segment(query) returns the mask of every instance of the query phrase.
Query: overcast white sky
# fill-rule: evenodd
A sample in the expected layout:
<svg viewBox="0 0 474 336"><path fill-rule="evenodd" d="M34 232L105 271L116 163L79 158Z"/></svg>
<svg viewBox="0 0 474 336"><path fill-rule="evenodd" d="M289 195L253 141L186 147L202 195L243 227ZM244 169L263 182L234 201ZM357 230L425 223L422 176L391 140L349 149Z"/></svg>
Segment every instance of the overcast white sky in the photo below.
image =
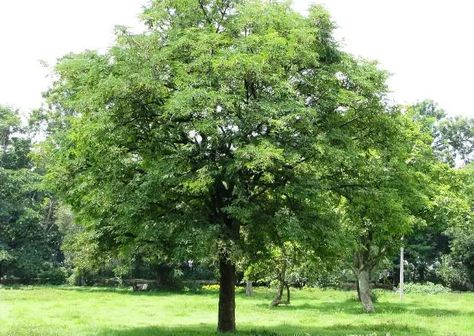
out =
<svg viewBox="0 0 474 336"><path fill-rule="evenodd" d="M427 98L433 99L450 114L460 114L474 117L474 109L470 100L473 93L474 66L473 21L474 2L466 0L324 0L318 1L294 0L294 8L303 12L313 2L323 3L329 10L338 27L335 37L343 43L345 49L357 55L378 60L383 68L393 74L389 83L394 99L400 103L408 103ZM137 17L147 0L0 0L0 103L19 108L25 113L41 105L41 93L49 86L48 71L39 64L42 59L53 65L57 58L69 52L78 52L88 48L104 50L113 43L113 27L117 24L140 28Z"/></svg>

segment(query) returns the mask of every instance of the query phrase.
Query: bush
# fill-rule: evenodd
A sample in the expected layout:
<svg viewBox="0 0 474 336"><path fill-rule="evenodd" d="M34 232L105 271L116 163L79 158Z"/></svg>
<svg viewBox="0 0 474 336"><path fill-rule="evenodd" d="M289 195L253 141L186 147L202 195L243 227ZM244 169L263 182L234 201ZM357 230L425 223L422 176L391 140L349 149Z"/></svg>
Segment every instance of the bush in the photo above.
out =
<svg viewBox="0 0 474 336"><path fill-rule="evenodd" d="M455 290L473 290L474 287L469 278L467 269L463 264L459 262L455 262L449 255L444 255L442 259L441 263L436 271L437 274L442 280L446 285Z"/></svg>
<svg viewBox="0 0 474 336"><path fill-rule="evenodd" d="M39 278L41 283L43 283L55 285L65 284L66 282L67 277L67 273L66 269L62 267L57 267L59 268L53 268L44 271L39 274Z"/></svg>
<svg viewBox="0 0 474 336"><path fill-rule="evenodd" d="M379 300L380 292L377 290L372 290L371 293L371 299L373 303L377 303Z"/></svg>
<svg viewBox="0 0 474 336"><path fill-rule="evenodd" d="M431 294L446 293L451 291L451 289L440 284L436 284L429 282L423 284L413 283L406 283L404 287L404 292L407 293L418 293Z"/></svg>
<svg viewBox="0 0 474 336"><path fill-rule="evenodd" d="M82 286L91 285L93 282L93 278L97 276L91 272L79 269L80 268L73 268L72 272L68 278L67 277L67 282L69 285L76 286Z"/></svg>

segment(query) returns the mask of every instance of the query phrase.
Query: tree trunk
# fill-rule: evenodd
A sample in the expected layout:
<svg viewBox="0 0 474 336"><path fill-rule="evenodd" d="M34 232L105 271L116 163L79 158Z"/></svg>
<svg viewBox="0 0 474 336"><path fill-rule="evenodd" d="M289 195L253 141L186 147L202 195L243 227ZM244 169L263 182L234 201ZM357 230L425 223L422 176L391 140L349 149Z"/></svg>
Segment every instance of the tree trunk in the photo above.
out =
<svg viewBox="0 0 474 336"><path fill-rule="evenodd" d="M162 277L158 270L157 274L156 275L156 283L158 287L160 287L162 283Z"/></svg>
<svg viewBox="0 0 474 336"><path fill-rule="evenodd" d="M284 281L280 279L279 281L276 295L274 299L271 303L271 306L277 306L281 303L283 294L284 286Z"/></svg>
<svg viewBox="0 0 474 336"><path fill-rule="evenodd" d="M286 279L286 274L287 266L285 261L283 261L282 267L278 275L278 286L277 293L274 299L271 304L271 306L277 306L282 303L283 292L286 284L285 277Z"/></svg>
<svg viewBox="0 0 474 336"><path fill-rule="evenodd" d="M359 272L358 277L358 284L360 296L360 299L362 303L364 311L368 313L374 312L374 308L371 297L370 280L370 275L368 270L364 269Z"/></svg>
<svg viewBox="0 0 474 336"><path fill-rule="evenodd" d="M248 280L246 282L246 296L252 296L253 294L252 281Z"/></svg>
<svg viewBox="0 0 474 336"><path fill-rule="evenodd" d="M287 291L287 299L286 304L290 304L290 287L288 283L285 284Z"/></svg>
<svg viewBox="0 0 474 336"><path fill-rule="evenodd" d="M356 275L356 288L357 292L358 300L361 301L361 297L359 283L359 277L360 276Z"/></svg>
<svg viewBox="0 0 474 336"><path fill-rule="evenodd" d="M220 281L218 313L218 331L223 333L226 332L232 332L236 330L235 321L235 266L232 261L228 258L226 254L221 254L219 258Z"/></svg>

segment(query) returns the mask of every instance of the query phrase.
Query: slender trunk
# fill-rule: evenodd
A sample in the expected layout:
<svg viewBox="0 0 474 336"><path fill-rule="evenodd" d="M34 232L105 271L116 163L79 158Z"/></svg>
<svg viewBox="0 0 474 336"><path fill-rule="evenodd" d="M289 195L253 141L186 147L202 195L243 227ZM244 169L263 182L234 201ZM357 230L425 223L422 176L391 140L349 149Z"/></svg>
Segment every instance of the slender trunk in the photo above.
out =
<svg viewBox="0 0 474 336"><path fill-rule="evenodd" d="M290 304L290 287L288 283L286 283L287 297L287 299L286 304Z"/></svg>
<svg viewBox="0 0 474 336"><path fill-rule="evenodd" d="M236 330L235 321L235 266L225 253L220 255L219 259L220 281L218 313L218 332L232 332Z"/></svg>
<svg viewBox="0 0 474 336"><path fill-rule="evenodd" d="M248 280L246 282L246 296L252 296L253 294L253 292L252 281Z"/></svg>
<svg viewBox="0 0 474 336"><path fill-rule="evenodd" d="M162 283L162 277L160 273L160 270L158 270L156 274L156 283L158 287L160 287Z"/></svg>
<svg viewBox="0 0 474 336"><path fill-rule="evenodd" d="M419 269L419 277L418 282L420 282L424 283L425 281L425 265L423 264Z"/></svg>
<svg viewBox="0 0 474 336"><path fill-rule="evenodd" d="M361 296L359 284L359 277L360 276L356 275L356 285L358 300L361 301Z"/></svg>
<svg viewBox="0 0 474 336"><path fill-rule="evenodd" d="M8 128L3 132L2 137L0 140L2 141L1 146L2 144L2 154L5 155L8 145L9 142L10 128Z"/></svg>
<svg viewBox="0 0 474 336"><path fill-rule="evenodd" d="M271 306L277 306L282 302L283 292L285 287L286 281L285 283L286 274L286 270L287 266L285 261L283 261L282 267L279 274L278 275L278 286L277 293L274 299L271 304Z"/></svg>
<svg viewBox="0 0 474 336"><path fill-rule="evenodd" d="M403 245L400 249L400 281L399 285L400 295L400 300L403 301L404 289L404 250Z"/></svg>
<svg viewBox="0 0 474 336"><path fill-rule="evenodd" d="M358 284L360 296L360 299L362 303L364 311L369 313L374 312L374 308L373 303L371 298L370 277L369 271L365 269L364 269L359 272L358 277Z"/></svg>
<svg viewBox="0 0 474 336"><path fill-rule="evenodd" d="M278 287L277 289L277 293L274 299L271 303L271 306L277 306L281 303L283 294L284 286L284 281L281 279L279 279Z"/></svg>

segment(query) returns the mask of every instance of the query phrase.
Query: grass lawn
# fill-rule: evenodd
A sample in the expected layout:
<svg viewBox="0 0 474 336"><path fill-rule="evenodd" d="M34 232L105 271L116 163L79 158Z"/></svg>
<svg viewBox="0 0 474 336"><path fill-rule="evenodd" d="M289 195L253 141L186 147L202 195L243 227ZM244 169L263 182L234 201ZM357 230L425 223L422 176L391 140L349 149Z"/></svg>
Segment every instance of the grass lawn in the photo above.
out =
<svg viewBox="0 0 474 336"><path fill-rule="evenodd" d="M207 291L199 294L162 292L134 293L126 290L84 289L59 287L24 287L17 289L0 289L0 335L24 336L45 335L113 335L117 336L158 335L215 335L217 315L217 291ZM293 290L292 305L273 308L268 307L274 292L268 289L258 289L253 297L246 297L239 291L237 299L237 321L238 335L302 335L371 335L474 335L474 293L422 294L408 294L403 304L399 303L398 296L392 292L380 292L375 314L363 314L359 304L354 300L355 294L351 292L315 289Z"/></svg>

